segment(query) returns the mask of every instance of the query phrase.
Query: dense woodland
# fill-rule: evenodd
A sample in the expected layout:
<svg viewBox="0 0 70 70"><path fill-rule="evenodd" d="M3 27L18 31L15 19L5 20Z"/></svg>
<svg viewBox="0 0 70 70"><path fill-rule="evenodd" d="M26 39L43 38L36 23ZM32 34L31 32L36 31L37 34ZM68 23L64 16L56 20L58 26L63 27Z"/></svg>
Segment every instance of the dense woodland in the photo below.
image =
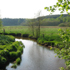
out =
<svg viewBox="0 0 70 70"><path fill-rule="evenodd" d="M66 14L62 15L64 16L56 15L51 15L40 17L41 20L40 21L41 24L39 25L44 26L70 26L70 16ZM26 26L30 25L28 24L30 23L26 21L30 20L32 19L21 19L23 18L15 19L7 18L3 18L2 21L3 26L16 26L20 25L21 27L21 25ZM37 18L34 20L35 24L36 26L37 24L37 22L35 22L39 19Z"/></svg>

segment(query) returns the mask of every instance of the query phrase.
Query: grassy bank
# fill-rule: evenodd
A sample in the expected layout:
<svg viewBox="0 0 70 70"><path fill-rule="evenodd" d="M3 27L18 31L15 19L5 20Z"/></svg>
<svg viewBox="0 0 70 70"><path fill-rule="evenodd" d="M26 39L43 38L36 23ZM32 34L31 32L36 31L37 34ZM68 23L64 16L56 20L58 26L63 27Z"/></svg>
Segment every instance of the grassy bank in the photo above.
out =
<svg viewBox="0 0 70 70"><path fill-rule="evenodd" d="M52 45L52 46L56 44L57 42L61 42L61 39L59 35L60 32L58 30L59 28L63 29L63 30L67 28L68 27L64 27L52 26L42 26L39 28L41 28L40 32L40 36L37 40L37 42L43 45L47 46L48 45ZM2 28L0 32L1 33L7 35L5 34L16 36L28 37L32 38L36 38L36 29L35 31L36 27L34 29L34 37L32 34L31 27L27 26L6 26ZM5 33L4 31L5 29Z"/></svg>
<svg viewBox="0 0 70 70"><path fill-rule="evenodd" d="M23 51L23 47L24 47L22 43L17 41L15 43L15 38L13 36L5 35L0 35L0 68L4 68L8 62L16 60L16 58L20 57Z"/></svg>

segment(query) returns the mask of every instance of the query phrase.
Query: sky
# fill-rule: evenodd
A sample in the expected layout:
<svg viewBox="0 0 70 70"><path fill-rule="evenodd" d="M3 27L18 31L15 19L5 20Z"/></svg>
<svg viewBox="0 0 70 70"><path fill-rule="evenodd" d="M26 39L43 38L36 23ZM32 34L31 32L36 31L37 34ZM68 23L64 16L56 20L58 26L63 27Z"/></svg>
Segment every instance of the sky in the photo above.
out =
<svg viewBox="0 0 70 70"><path fill-rule="evenodd" d="M49 15L49 11L48 13L47 10L44 9L44 7L48 7L56 4L57 0L0 0L0 17L3 18L33 18L37 17L37 14L40 10L41 12L41 16ZM57 11L54 13L52 14L59 14L59 12Z"/></svg>

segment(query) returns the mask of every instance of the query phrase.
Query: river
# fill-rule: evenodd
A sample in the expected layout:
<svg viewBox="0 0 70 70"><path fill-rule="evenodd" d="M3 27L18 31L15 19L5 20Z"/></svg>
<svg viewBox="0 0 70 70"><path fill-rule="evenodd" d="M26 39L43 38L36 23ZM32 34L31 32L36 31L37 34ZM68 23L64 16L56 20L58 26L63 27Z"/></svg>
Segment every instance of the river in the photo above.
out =
<svg viewBox="0 0 70 70"><path fill-rule="evenodd" d="M21 39L17 39L17 38L14 40L18 41L22 41L22 42L25 46L23 53L21 57L21 61L20 65L18 65L16 69L12 68L11 69L12 63L8 63L10 64L6 66L6 70L59 70L59 67L65 67L64 61L65 63L65 61L60 59L57 57L54 56L56 55L53 50L49 50L49 48L47 48L38 44L37 43L37 42L31 40Z"/></svg>

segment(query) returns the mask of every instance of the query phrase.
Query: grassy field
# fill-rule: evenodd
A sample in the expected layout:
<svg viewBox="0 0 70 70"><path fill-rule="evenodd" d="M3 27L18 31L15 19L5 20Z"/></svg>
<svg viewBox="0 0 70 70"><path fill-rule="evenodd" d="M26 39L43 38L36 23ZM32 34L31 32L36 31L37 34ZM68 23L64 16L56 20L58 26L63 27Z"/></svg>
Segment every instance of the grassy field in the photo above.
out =
<svg viewBox="0 0 70 70"><path fill-rule="evenodd" d="M16 33L27 34L25 33L30 34L31 34L31 27L27 26L4 26L4 27L3 26L1 30L0 28L0 33L4 32L3 31L3 29L5 29L5 32L8 33L14 33L18 34ZM59 28L66 29L68 27L64 27L52 26L41 26L41 34L58 34L59 33L58 30ZM36 28L36 27L35 26L35 28Z"/></svg>
<svg viewBox="0 0 70 70"><path fill-rule="evenodd" d="M59 35L60 32L57 30L60 28L64 30L67 28L69 29L69 27L65 27L51 26L41 26L40 29L41 27L40 36L37 40L37 42L41 44L49 42L49 43L52 42L50 43L56 42L60 42L61 40L60 36ZM3 33L4 28L5 29L5 33L13 33L17 34L18 33L25 34L29 34L29 36L32 36L31 27L27 26L4 26L1 30L0 28L0 33ZM38 27L34 27L34 37L36 37L36 28ZM44 34L44 38L43 36Z"/></svg>

